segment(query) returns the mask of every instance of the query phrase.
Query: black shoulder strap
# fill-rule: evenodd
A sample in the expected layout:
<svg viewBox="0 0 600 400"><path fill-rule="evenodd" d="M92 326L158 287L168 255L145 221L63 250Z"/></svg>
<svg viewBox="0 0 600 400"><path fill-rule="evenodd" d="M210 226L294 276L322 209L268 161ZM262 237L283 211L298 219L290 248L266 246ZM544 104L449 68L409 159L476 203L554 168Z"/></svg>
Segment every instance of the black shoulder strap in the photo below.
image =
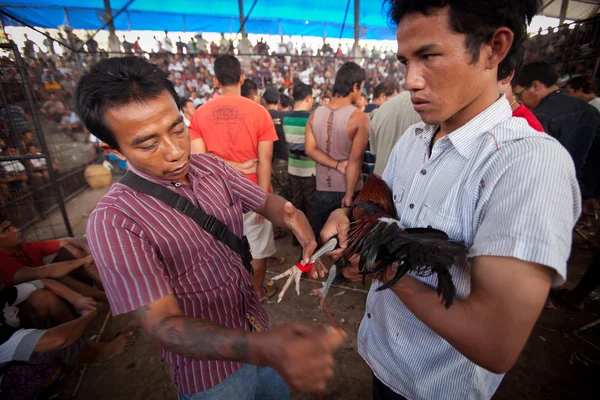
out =
<svg viewBox="0 0 600 400"><path fill-rule="evenodd" d="M244 235L241 239L231 231L227 226L214 216L206 213L200 208L195 206L184 197L177 193L163 186L151 182L130 171L128 171L119 182L137 191L144 193L161 201L195 221L201 228L210 233L218 240L226 245L232 250L240 255L244 264L250 273L253 273L251 263L252 259L247 239Z"/></svg>

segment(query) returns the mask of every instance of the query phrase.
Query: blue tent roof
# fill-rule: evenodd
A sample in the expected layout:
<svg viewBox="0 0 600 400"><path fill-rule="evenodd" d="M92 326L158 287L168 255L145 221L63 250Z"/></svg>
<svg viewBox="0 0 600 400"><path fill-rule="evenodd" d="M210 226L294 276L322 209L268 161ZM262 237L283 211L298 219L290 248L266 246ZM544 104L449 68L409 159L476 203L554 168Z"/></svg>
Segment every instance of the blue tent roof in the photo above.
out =
<svg viewBox="0 0 600 400"><path fill-rule="evenodd" d="M198 32L237 32L240 26L238 0L233 0L135 0L125 11L114 20L115 28L119 30L160 30ZM247 33L339 37L348 0L258 0L254 9L246 24ZM46 28L53 28L68 24L73 28L84 29L96 29L104 24L104 0L30 0L4 1L0 0L0 8L31 25ZM363 0L360 5L360 13L361 39L395 39L394 31L388 26L381 0L371 2ZM346 24L342 38L353 38L354 1L350 0ZM128 0L110 0L113 14L127 4ZM5 25L21 25L6 16L2 16L2 20ZM244 0L244 14L246 15L252 6L253 0Z"/></svg>

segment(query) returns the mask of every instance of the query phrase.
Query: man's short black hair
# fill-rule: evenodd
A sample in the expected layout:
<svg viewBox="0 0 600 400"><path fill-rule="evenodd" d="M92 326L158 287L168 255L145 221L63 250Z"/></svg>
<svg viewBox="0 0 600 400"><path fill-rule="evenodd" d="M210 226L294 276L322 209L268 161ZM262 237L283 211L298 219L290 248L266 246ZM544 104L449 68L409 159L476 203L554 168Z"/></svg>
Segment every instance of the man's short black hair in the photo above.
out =
<svg viewBox="0 0 600 400"><path fill-rule="evenodd" d="M533 62L528 64L523 67L514 80L514 84L526 88L531 86L534 81L539 81L547 87L550 87L558 83L559 76L552 65L546 62L541 62Z"/></svg>
<svg viewBox="0 0 600 400"><path fill-rule="evenodd" d="M182 109L186 106L188 102L193 104L193 101L191 99L187 98L180 98L180 103L179 108Z"/></svg>
<svg viewBox="0 0 600 400"><path fill-rule="evenodd" d="M294 85L293 90L293 97L294 101L303 101L305 100L307 96L312 96L312 88L307 84L301 82Z"/></svg>
<svg viewBox="0 0 600 400"><path fill-rule="evenodd" d="M91 68L90 72L82 76L77 85L75 96L76 110L81 120L88 130L99 139L117 150L118 145L114 135L104 120L104 115L107 109L136 102L140 103L159 97L162 92L167 91L179 106L178 98L173 85L166 74L156 65L151 63L140 57L131 56L127 57L103 59Z"/></svg>
<svg viewBox="0 0 600 400"><path fill-rule="evenodd" d="M456 32L466 35L466 46L473 56L473 62L479 59L481 45L491 40L495 30L501 27L507 27L515 34L512 45L504 60L498 65L498 81L507 78L513 71L518 69L523 57L523 45L527 37L527 26L536 14L541 4L541 0L385 0L389 3L388 16L391 22L395 27L405 15L414 12L429 16L442 8L449 6L450 27Z"/></svg>
<svg viewBox="0 0 600 400"><path fill-rule="evenodd" d="M216 58L214 65L214 70L215 76L219 82L223 86L231 86L236 85L239 83L242 73L241 69L241 65L239 61L235 56L229 55L224 55Z"/></svg>
<svg viewBox="0 0 600 400"><path fill-rule="evenodd" d="M577 91L581 89L585 94L590 94L595 93L594 82L590 77L584 75L580 75L569 79L566 83L566 86L570 86L573 90Z"/></svg>
<svg viewBox="0 0 600 400"><path fill-rule="evenodd" d="M249 79L245 79L244 82L241 87L241 94L242 96L250 99L258 93L258 85L253 81Z"/></svg>
<svg viewBox="0 0 600 400"><path fill-rule="evenodd" d="M364 69L354 62L346 62L341 66L336 75L333 91L333 95L345 97L349 95L357 84L359 88L366 79L366 75Z"/></svg>
<svg viewBox="0 0 600 400"><path fill-rule="evenodd" d="M398 92L398 88L397 84L389 80L386 80L377 85L374 89L373 98L376 99L380 97L380 96L384 94L388 97L395 95L393 94L397 92Z"/></svg>
<svg viewBox="0 0 600 400"><path fill-rule="evenodd" d="M284 94L283 93L280 97L280 104L282 108L284 108L293 107L294 101L291 97Z"/></svg>

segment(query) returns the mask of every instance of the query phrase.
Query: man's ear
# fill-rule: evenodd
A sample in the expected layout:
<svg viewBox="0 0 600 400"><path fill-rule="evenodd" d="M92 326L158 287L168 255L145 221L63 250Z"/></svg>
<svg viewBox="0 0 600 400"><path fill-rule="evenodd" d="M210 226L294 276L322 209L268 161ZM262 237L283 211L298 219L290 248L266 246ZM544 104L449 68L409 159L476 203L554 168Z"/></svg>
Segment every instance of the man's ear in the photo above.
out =
<svg viewBox="0 0 600 400"><path fill-rule="evenodd" d="M120 159L120 160L124 161L128 160L126 158L121 152L107 144L103 142L100 142L99 146L103 152L110 153L114 154L114 155Z"/></svg>
<svg viewBox="0 0 600 400"><path fill-rule="evenodd" d="M243 84L245 80L245 76L243 73L240 75L240 79L239 84L242 85L243 85Z"/></svg>
<svg viewBox="0 0 600 400"><path fill-rule="evenodd" d="M499 27L494 33L491 40L488 45L491 46L491 51L486 61L486 69L493 69L498 67L498 66L504 59L508 53L512 45L514 37L514 33L507 27Z"/></svg>
<svg viewBox="0 0 600 400"><path fill-rule="evenodd" d="M216 77L213 77L213 80L214 86L217 90L218 89L221 87L220 83Z"/></svg>
<svg viewBox="0 0 600 400"><path fill-rule="evenodd" d="M538 92L539 91L543 88L546 88L546 86L542 84L539 80L534 80L531 84L531 88L534 92Z"/></svg>

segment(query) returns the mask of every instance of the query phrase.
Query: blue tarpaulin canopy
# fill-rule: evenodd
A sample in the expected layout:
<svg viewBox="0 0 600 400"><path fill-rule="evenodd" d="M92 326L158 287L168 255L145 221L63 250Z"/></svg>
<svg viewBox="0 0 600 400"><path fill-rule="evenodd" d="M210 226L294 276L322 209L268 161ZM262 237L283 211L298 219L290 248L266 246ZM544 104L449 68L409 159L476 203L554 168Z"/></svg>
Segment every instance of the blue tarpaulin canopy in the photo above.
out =
<svg viewBox="0 0 600 400"><path fill-rule="evenodd" d="M195 32L236 32L240 29L239 7L238 0L134 0L125 11L114 19L114 25L116 30L161 30ZM260 34L318 36L339 38L348 0L258 0L245 26L246 32ZM55 28L62 25L67 25L77 29L99 29L107 19L103 0L30 0L4 1L0 0L0 9L30 25L45 28ZM363 0L360 4L360 37L364 39L395 39L395 32L388 25L382 0L369 1ZM342 38L354 38L354 0L350 0L346 22ZM110 0L113 15L127 4L129 0ZM243 5L244 15L248 14L254 0L245 0ZM4 25L21 25L3 14L2 19Z"/></svg>

